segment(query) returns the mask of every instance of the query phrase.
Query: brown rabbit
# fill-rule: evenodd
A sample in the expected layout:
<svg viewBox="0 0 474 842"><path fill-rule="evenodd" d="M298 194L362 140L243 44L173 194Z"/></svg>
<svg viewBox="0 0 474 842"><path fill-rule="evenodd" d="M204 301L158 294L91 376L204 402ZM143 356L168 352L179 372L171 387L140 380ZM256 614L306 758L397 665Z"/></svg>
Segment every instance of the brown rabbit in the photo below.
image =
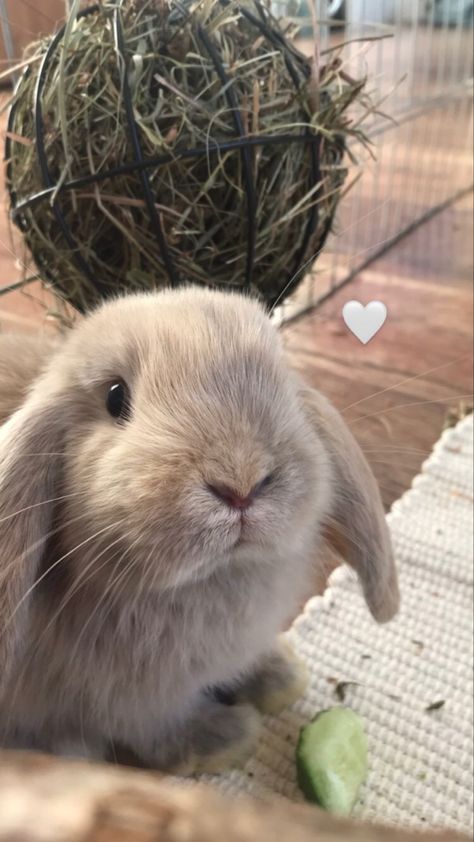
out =
<svg viewBox="0 0 474 842"><path fill-rule="evenodd" d="M381 623L391 618L398 607L397 580L380 496L367 462L338 414L323 397L305 386L286 363L277 332L259 304L244 296L189 287L181 290L131 296L108 303L83 320L55 350L40 345L46 361L41 375L35 347L0 338L0 418L11 415L0 427L0 744L63 751L71 742L100 757L121 745L144 764L163 769L216 770L246 757L258 733L259 711L274 710L301 690L299 671L277 642L277 636L307 590L315 552L324 530L345 547L346 558L359 575L370 610ZM16 393L10 372L23 359ZM32 383L24 398L28 370Z"/></svg>

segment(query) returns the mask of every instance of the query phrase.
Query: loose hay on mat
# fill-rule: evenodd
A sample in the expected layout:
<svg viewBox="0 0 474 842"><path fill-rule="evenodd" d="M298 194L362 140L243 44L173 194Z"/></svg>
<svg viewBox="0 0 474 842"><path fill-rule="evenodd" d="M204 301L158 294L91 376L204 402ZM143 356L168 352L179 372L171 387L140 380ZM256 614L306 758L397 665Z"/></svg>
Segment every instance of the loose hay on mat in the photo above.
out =
<svg viewBox="0 0 474 842"><path fill-rule="evenodd" d="M19 225L43 279L81 312L118 290L148 289L186 282L250 289L271 305L289 294L302 277L301 266L320 250L327 235L347 172L343 159L346 138L353 136L366 143L360 124L352 125L347 111L354 102L370 110L362 82L345 76L337 51L320 71L317 85L310 61L290 44L291 33L255 0L238 3L221 0L182 4L174 0L115 0L101 3L81 18L73 14L62 35L32 46L30 64L14 96L7 136L7 173L14 221ZM138 153L146 160L159 159L163 162L137 171L135 160Z"/></svg>

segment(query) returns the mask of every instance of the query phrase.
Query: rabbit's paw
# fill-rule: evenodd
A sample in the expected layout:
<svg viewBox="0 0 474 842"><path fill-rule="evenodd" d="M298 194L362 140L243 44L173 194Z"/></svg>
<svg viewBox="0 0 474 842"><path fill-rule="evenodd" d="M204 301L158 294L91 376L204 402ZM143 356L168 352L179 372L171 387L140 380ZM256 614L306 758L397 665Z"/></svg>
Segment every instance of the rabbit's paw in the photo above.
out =
<svg viewBox="0 0 474 842"><path fill-rule="evenodd" d="M254 752L258 739L261 722L261 717L255 708L249 704L237 704L230 706L223 705L213 706L211 717L205 722L200 722L191 747L191 752L187 759L181 766L180 774L197 774L201 773L218 774L228 769L242 767Z"/></svg>
<svg viewBox="0 0 474 842"><path fill-rule="evenodd" d="M263 714L275 715L291 705L304 694L309 678L307 669L303 662L296 657L291 647L284 640L280 638L278 648L266 657L253 674L239 688L236 695L237 700L244 700L251 703Z"/></svg>

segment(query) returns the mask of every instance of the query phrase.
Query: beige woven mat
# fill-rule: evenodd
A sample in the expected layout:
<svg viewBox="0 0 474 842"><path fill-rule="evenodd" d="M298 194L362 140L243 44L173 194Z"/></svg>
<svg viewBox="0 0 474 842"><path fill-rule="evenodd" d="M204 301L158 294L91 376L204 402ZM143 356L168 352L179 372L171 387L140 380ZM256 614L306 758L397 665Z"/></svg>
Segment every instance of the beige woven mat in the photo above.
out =
<svg viewBox="0 0 474 842"><path fill-rule="evenodd" d="M294 755L299 729L318 711L337 704L346 704L362 715L369 741L370 773L353 814L360 818L421 827L440 826L469 831L473 823L472 796L473 770L473 629L472 596L473 574L472 541L473 512L472 415L444 433L410 490L396 503L388 517L399 568L402 602L400 615L386 626L378 627L371 618L352 575L345 567L336 571L324 596L313 598L288 633L289 641L310 668L311 682L304 698L277 718L267 717L257 752L242 771L204 779L227 793L249 792L258 797L282 797L296 801L303 799L296 785ZM335 693L335 681L357 681L346 687L343 703ZM428 712L430 704L444 702L442 706Z"/></svg>

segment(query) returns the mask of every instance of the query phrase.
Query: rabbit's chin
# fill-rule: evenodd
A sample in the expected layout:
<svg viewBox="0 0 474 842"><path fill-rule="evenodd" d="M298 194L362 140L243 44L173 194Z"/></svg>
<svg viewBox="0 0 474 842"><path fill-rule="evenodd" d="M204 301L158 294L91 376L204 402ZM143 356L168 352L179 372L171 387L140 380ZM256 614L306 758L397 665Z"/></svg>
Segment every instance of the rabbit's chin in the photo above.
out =
<svg viewBox="0 0 474 842"><path fill-rule="evenodd" d="M230 554L217 557L203 559L201 564L185 566L170 573L155 587L149 590L154 590L158 593L163 593L199 583L204 582L219 573L230 569L231 565L231 556Z"/></svg>
<svg viewBox="0 0 474 842"><path fill-rule="evenodd" d="M224 573L228 576L234 568L253 567L259 559L269 558L273 559L276 555L274 537L263 534L243 521L242 525L220 535L218 541L209 540L208 544L199 551L196 547L181 559L175 559L172 564L160 566L160 576L150 575L148 592L163 592L204 581L210 577Z"/></svg>
<svg viewBox="0 0 474 842"><path fill-rule="evenodd" d="M263 514L258 516L242 514L235 512L226 517L213 518L194 533L190 530L186 533L185 528L186 520L181 534L146 532L136 525L133 533L129 533L127 542L132 556L134 546L139 547L147 561L145 565L152 580L156 575L157 587L161 589L202 580L220 569L228 566L233 560L256 554L266 548L271 552L275 542L275 535L270 519Z"/></svg>

